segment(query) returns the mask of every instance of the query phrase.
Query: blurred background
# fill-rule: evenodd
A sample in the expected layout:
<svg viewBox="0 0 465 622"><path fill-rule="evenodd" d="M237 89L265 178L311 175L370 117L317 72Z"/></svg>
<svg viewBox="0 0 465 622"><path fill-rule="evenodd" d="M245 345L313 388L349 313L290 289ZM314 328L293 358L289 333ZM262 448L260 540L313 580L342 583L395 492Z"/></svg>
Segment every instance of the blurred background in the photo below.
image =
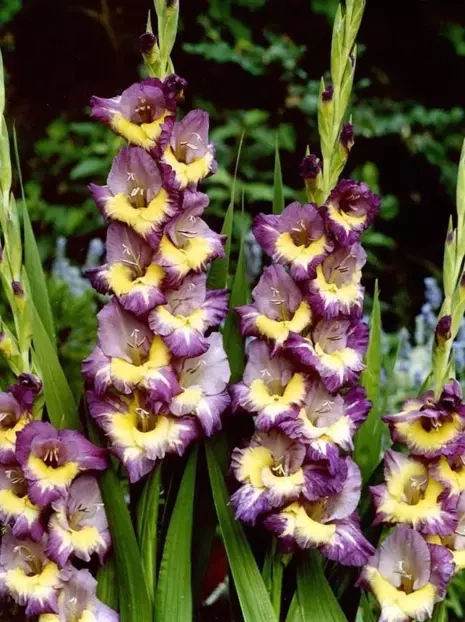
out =
<svg viewBox="0 0 465 622"><path fill-rule="evenodd" d="M360 34L352 113L356 139L345 175L367 182L383 199L381 214L364 239L369 259L364 274L367 291L372 292L375 279L379 279L383 312L386 410L420 386L427 372L436 313L441 303L440 279L443 244L449 217L454 209L457 164L465 129L465 3L461 0L368 0ZM98 264L102 259L104 224L86 189L89 182L104 184L111 162L121 143L106 128L88 120L90 95L109 97L120 93L143 74L137 37L144 31L151 0L0 0L0 42L6 69L9 126L16 128L27 203L49 279L49 287L59 332L60 354L73 389L79 393L81 361L94 346L98 301L83 277L83 268ZM181 0L181 25L173 58L176 71L189 81L185 107L203 107L211 114L211 137L217 145L218 173L203 185L211 200L208 217L218 229L229 201L239 138L246 132L238 174L238 199L243 193L245 212L235 219L235 234L249 228L254 213L271 211L275 139L278 134L287 202L304 199L298 169L307 145L318 152L316 114L319 79L329 68L331 25L338 1L330 0ZM465 581L455 583L448 600L453 619L464 620ZM261 259L249 238L249 265L251 284L260 268ZM457 369L465 376L465 327L456 346Z"/></svg>

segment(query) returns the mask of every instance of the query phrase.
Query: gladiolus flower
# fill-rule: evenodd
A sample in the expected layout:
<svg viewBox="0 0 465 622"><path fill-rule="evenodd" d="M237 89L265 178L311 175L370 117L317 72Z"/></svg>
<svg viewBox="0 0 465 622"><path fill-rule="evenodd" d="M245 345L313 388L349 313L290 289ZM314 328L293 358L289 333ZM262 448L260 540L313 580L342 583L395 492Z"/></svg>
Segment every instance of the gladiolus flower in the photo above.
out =
<svg viewBox="0 0 465 622"><path fill-rule="evenodd" d="M39 541L42 537L44 533L44 528L40 508L31 502L28 495L28 485L20 466L0 466L0 520L11 528L13 535L18 538L29 538L35 541Z"/></svg>

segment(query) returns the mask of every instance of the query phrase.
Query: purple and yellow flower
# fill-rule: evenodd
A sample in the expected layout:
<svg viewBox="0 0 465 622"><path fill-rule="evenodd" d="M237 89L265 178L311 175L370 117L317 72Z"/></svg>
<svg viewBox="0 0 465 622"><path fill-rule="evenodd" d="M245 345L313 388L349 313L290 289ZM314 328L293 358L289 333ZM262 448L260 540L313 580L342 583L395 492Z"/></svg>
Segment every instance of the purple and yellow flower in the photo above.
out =
<svg viewBox="0 0 465 622"><path fill-rule="evenodd" d="M63 587L58 597L58 608L57 613L42 614L39 618L39 622L118 622L120 618L118 614L98 600L96 594L97 582L87 569L78 570L73 568L70 572L66 582Z"/></svg>
<svg viewBox="0 0 465 622"><path fill-rule="evenodd" d="M243 336L255 336L268 339L273 344L272 357L281 348L291 332L300 333L311 324L312 314L309 305L303 298L302 293L294 280L281 265L273 265L264 269L263 273L258 283L252 292L253 304L243 306L236 308L241 320L241 328Z"/></svg>
<svg viewBox="0 0 465 622"><path fill-rule="evenodd" d="M42 508L66 494L74 478L83 471L90 470L104 470L107 466L106 451L94 445L81 434L72 430L56 430L50 423L41 421L34 421L18 433L16 444L16 457L22 469L28 484L28 496L32 503Z"/></svg>
<svg viewBox="0 0 465 622"><path fill-rule="evenodd" d="M169 189L157 164L147 152L138 147L126 147L121 150L114 160L108 178L106 186L98 186L92 183L89 187L96 203L106 220L113 221L118 221L127 225L150 244L151 248L156 248L161 236L163 225L176 214L179 208L179 198L176 192Z"/></svg>
<svg viewBox="0 0 465 622"><path fill-rule="evenodd" d="M84 376L93 383L97 394L103 394L111 387L125 394L130 394L136 388L144 389L150 392L154 400L168 400L180 390L174 371L171 366L171 356L168 348L160 336L154 336L147 325L123 309L117 301L113 300L99 312L98 344L91 355L83 363L82 368Z"/></svg>
<svg viewBox="0 0 465 622"><path fill-rule="evenodd" d="M457 381L452 380L446 386L437 402L432 391L427 391L419 398L410 399L405 402L401 412L383 417L389 425L393 439L406 444L412 454L423 456L430 459L445 456L458 456L465 453L465 407L461 401L462 396L460 386Z"/></svg>
<svg viewBox="0 0 465 622"><path fill-rule="evenodd" d="M431 617L435 604L444 598L448 583L454 572L454 565L452 555L445 547L426 543L424 539L418 532L404 526L398 526L384 541L363 569L360 583L374 593L381 607L380 622L408 622L415 620L422 622Z"/></svg>
<svg viewBox="0 0 465 622"><path fill-rule="evenodd" d="M167 346L176 357L193 357L205 353L208 348L208 343L204 333L210 328L218 326L225 317L228 310L227 290L221 290L207 291L206 283L207 278L205 273L192 273L185 278L177 289L165 291L166 298L165 304L161 304L151 311L148 318L149 325L153 332L162 336Z"/></svg>
<svg viewBox="0 0 465 622"><path fill-rule="evenodd" d="M205 221L200 218L208 204L208 196L199 192L184 191L182 212L168 223L161 238L156 257L157 263L164 268L172 285L179 283L189 272L199 272L204 270L208 263L219 257L224 257L224 244L225 236L219 235L209 228Z"/></svg>
<svg viewBox="0 0 465 622"><path fill-rule="evenodd" d="M91 116L106 124L114 131L133 144L151 150L158 144L161 151L168 141L174 122L174 115L176 108L176 100L181 86L179 82L169 77L163 82L155 78L148 78L132 85L116 97L106 99L94 96L91 100L92 111Z"/></svg>
<svg viewBox="0 0 465 622"><path fill-rule="evenodd" d="M268 344L255 338L249 345L247 351L248 360L244 372L242 381L231 387L232 403L234 410L242 409L256 415L255 424L258 429L267 430L276 425L286 418L294 419L298 416L299 408L304 402L309 382L308 377L297 371L291 361L278 354L271 358Z"/></svg>
<svg viewBox="0 0 465 622"><path fill-rule="evenodd" d="M294 202L285 208L281 215L258 215L254 222L253 231L256 239L270 257L277 263L289 265L292 277L298 281L314 277L316 268L333 248L333 244L328 238L325 232L324 220L314 204L302 205L298 202Z"/></svg>
<svg viewBox="0 0 465 622"><path fill-rule="evenodd" d="M457 573L465 568L465 493L462 493L459 497L457 505L457 526L453 532L444 536L428 536L426 539L428 543L445 546L452 553L455 566L455 572Z"/></svg>
<svg viewBox="0 0 465 622"><path fill-rule="evenodd" d="M308 282L308 299L315 312L321 316L328 319L337 317L341 314L359 317L362 313L364 293L364 289L361 285L361 271L366 261L366 254L360 244L355 243L351 246L339 248L327 256L321 264L316 268L316 278Z"/></svg>
<svg viewBox="0 0 465 622"><path fill-rule="evenodd" d="M313 464L304 464L307 448L301 443L290 439L276 428L266 432L256 433L247 447L243 449L237 448L232 451L231 469L242 486L231 496L231 503L235 511L236 518L240 519L247 523L254 524L259 516L295 501L302 495L307 500L311 501L334 492L335 488L342 489L342 481L339 487L337 479L329 475L324 466Z"/></svg>
<svg viewBox="0 0 465 622"><path fill-rule="evenodd" d="M11 528L13 535L18 538L29 538L35 541L39 541L42 537L44 533L44 527L40 508L31 502L28 495L28 485L20 466L2 466L0 468L0 520Z"/></svg>
<svg viewBox="0 0 465 622"><path fill-rule="evenodd" d="M295 334L291 334L286 344L286 351L297 361L301 364L309 367L318 374L328 391L333 392L338 391L342 386L356 382L361 372L364 368L363 357L368 346L369 328L363 321L341 317L336 319L318 321L305 338Z"/></svg>
<svg viewBox="0 0 465 622"><path fill-rule="evenodd" d="M175 122L168 145L161 156L161 161L164 165L168 165L174 172L176 183L180 190L195 184L216 171L217 164L214 158L214 145L208 142L209 122L208 113L202 110L192 110L180 121Z"/></svg>
<svg viewBox="0 0 465 622"><path fill-rule="evenodd" d="M320 381L314 380L310 386L297 418L290 418L281 424L283 431L292 438L297 439L309 446L307 454L312 459L328 459L332 461L339 456L339 448L347 452L354 451L353 438L356 431L366 418L371 405L370 401L366 399L366 391L361 387L353 387L343 395L329 393Z"/></svg>
<svg viewBox="0 0 465 622"><path fill-rule="evenodd" d="M359 240L361 234L372 222L380 207L380 199L376 194L372 193L367 185L349 180L341 180L331 193L325 206L325 211L327 226L336 240L344 246L350 245Z"/></svg>
<svg viewBox="0 0 465 622"><path fill-rule="evenodd" d="M450 494L458 496L465 491L465 456L463 454L456 456L440 456L437 461L430 463L430 471L433 477L444 486L444 487Z"/></svg>
<svg viewBox="0 0 465 622"><path fill-rule="evenodd" d="M374 486L370 488L374 500L376 511L375 524L383 522L392 524L396 523L405 524L426 534L446 535L454 531L457 525L457 517L456 512L457 498L448 494L444 487L431 476L426 465L420 461L390 449L384 456L384 468L385 484Z"/></svg>
<svg viewBox="0 0 465 622"><path fill-rule="evenodd" d="M2 538L0 553L0 594L11 596L16 603L22 606L26 606L25 612L26 616L35 616L41 614L58 612L58 596L70 573L71 567L66 567L60 570L56 564L47 558L45 554L46 536L38 543L31 540L19 540L8 531Z"/></svg>
<svg viewBox="0 0 465 622"><path fill-rule="evenodd" d="M361 533L357 516L355 510L360 498L361 476L358 468L352 460L346 458L348 465L347 477L342 488L339 492L320 496L322 497L311 502L301 498L276 513L269 515L264 522L265 527L279 538L284 548L291 549L295 544L304 549L312 547L318 548L324 556L343 565L362 566L373 552L373 548Z"/></svg>
<svg viewBox="0 0 465 622"><path fill-rule="evenodd" d="M195 419L191 417L175 417L162 409L158 410L151 405L146 395L139 391L135 391L128 395L109 395L101 397L90 391L87 398L91 415L103 430L108 438L112 452L120 459L127 469L130 481L134 483L152 470L156 462L169 453L183 454L188 445L198 436L199 432Z"/></svg>
<svg viewBox="0 0 465 622"><path fill-rule="evenodd" d="M66 496L56 500L52 504L53 511L48 524L48 539L46 549L47 556L61 567L65 565L73 555L82 560L89 562L92 554L97 553L101 564L111 544L111 539L104 507L97 480L91 475L85 474L75 479L71 485Z"/></svg>
<svg viewBox="0 0 465 622"><path fill-rule="evenodd" d="M31 410L27 408L16 399L10 388L9 392L0 392L0 463L8 465L16 462L15 453L15 445L18 432L24 428L32 419Z"/></svg>
<svg viewBox="0 0 465 622"><path fill-rule="evenodd" d="M97 291L104 294L113 293L123 308L137 315L143 314L156 306L165 303L165 297L161 289L164 273L163 269L152 261L153 249L145 243L143 239L131 229L125 225L114 221L108 228L106 243L106 263L102 266L87 270L86 274Z"/></svg>
<svg viewBox="0 0 465 622"><path fill-rule="evenodd" d="M230 399L227 388L230 377L230 367L224 348L221 334L213 332L206 340L209 347L205 353L197 357L185 359L178 362L178 375L181 392L173 397L169 406L170 412L179 417L191 415L197 419L206 435L210 436L221 428L221 415L230 403Z"/></svg>

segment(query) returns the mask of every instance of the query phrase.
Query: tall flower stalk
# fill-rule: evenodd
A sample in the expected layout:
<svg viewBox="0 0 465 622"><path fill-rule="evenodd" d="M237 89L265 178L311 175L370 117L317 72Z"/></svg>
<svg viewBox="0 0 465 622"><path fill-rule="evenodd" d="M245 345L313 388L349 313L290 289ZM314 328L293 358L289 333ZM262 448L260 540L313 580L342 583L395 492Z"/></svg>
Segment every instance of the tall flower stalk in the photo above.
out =
<svg viewBox="0 0 465 622"><path fill-rule="evenodd" d="M375 523L384 523L395 528L364 567L360 582L373 592L381 607L381 620L395 620L399 622L428 619L433 613L435 604L444 599L449 581L459 571L465 568L465 541L463 533L465 522L465 469L463 459L465 452L465 404L460 385L455 378L453 344L462 323L465 301L462 284L465 254L464 238L465 186L465 147L460 161L457 197L457 225L455 229L451 218L445 244L443 276L444 296L437 321L432 349L431 372L426 380L429 389L419 396L408 399L400 412L384 416L392 439L402 451L390 449L384 457L385 483L371 488L376 511Z"/></svg>
<svg viewBox="0 0 465 622"><path fill-rule="evenodd" d="M374 550L361 533L356 508L360 498L361 474L351 457L354 433L366 418L370 405L364 390L358 383L368 342L368 327L362 320L364 289L361 284L362 269L367 259L359 237L371 223L380 206L380 199L363 183L338 179L353 144L353 126L343 123L350 93L355 63L354 42L363 10L363 3L348 2L345 14L339 7L334 28L330 84L321 83L319 120L322 160L308 153L301 166L309 200L308 204L290 203L280 215L259 215L252 226L255 238L272 262L264 271L252 293L253 303L238 308L243 336L252 337L247 350L247 363L242 381L232 387L233 408L253 414L256 432L248 444L233 451L232 469L240 486L230 499L237 517L249 524L261 523L276 536L285 550L315 548L328 558L344 565L362 566Z"/></svg>

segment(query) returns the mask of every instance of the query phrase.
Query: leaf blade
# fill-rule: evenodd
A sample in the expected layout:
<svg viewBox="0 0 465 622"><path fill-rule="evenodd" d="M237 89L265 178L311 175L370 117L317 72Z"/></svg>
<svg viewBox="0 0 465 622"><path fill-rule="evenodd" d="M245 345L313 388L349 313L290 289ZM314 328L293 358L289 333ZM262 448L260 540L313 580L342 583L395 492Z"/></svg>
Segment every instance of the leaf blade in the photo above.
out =
<svg viewBox="0 0 465 622"><path fill-rule="evenodd" d="M284 209L284 194L283 185L282 170L279 151L278 134L276 134L274 167L273 184L273 203L272 210L273 214L277 215L281 214Z"/></svg>
<svg viewBox="0 0 465 622"><path fill-rule="evenodd" d="M376 280L372 310L369 343L366 358L366 368L362 375L361 382L366 391L368 399L373 403L367 419L358 431L355 440L355 459L361 470L363 479L365 483L380 461L383 430L383 425L380 415L380 396L382 357L381 334L381 312L379 298L378 282Z"/></svg>
<svg viewBox="0 0 465 622"><path fill-rule="evenodd" d="M263 619L269 622L278 622L272 606L264 583L251 550L248 543L241 524L235 520L229 501L229 497L221 470L216 460L215 455L210 445L206 444L207 461L211 487L221 530L231 570L245 622L256 622Z"/></svg>
<svg viewBox="0 0 465 622"><path fill-rule="evenodd" d="M191 556L191 551L193 516L193 507L198 448L195 446L189 457L183 476L173 512L168 529L158 579L155 602L155 622L184 622L192 619ZM172 580L176 575L176 581Z"/></svg>
<svg viewBox="0 0 465 622"><path fill-rule="evenodd" d="M155 467L145 484L137 510L137 538L138 538L142 564L147 583L147 588L153 603L155 596L157 563L157 531L159 504L161 485L161 463Z"/></svg>

